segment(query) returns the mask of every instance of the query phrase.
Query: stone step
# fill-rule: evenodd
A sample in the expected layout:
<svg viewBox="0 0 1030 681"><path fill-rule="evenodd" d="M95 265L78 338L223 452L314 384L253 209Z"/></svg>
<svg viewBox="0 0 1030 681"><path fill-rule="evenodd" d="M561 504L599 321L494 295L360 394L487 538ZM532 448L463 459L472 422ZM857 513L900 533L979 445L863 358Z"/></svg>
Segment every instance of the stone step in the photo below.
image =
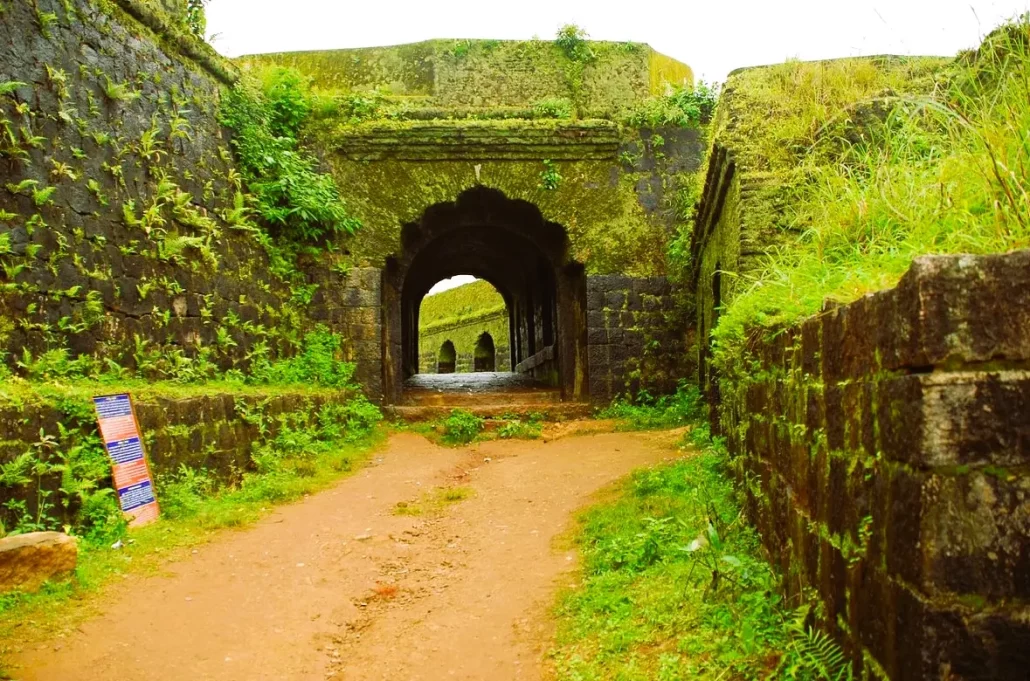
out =
<svg viewBox="0 0 1030 681"><path fill-rule="evenodd" d="M434 405L404 405L383 407L387 417L411 422L431 421L447 417L453 409L460 408L482 418L492 419L513 418L525 418L532 414L540 414L546 422L590 417L593 409L589 403L567 402L560 402L551 404L527 403L499 403L467 405L444 404Z"/></svg>
<svg viewBox="0 0 1030 681"><path fill-rule="evenodd" d="M476 392L413 390L404 390L401 401L401 406L431 406L468 407L482 405L553 405L561 402L561 394L559 390L542 390L482 393Z"/></svg>

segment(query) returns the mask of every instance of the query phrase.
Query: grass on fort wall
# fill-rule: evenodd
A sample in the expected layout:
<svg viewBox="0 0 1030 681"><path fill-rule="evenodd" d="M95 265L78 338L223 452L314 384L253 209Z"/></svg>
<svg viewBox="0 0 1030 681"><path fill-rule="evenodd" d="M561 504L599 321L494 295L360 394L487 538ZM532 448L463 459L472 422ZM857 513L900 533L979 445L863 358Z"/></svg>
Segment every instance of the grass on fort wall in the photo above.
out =
<svg viewBox="0 0 1030 681"><path fill-rule="evenodd" d="M925 60L908 61L887 70L847 60L831 64L791 62L774 68L742 73L733 84L751 113L731 135L754 137L741 162L758 170L783 171L795 165L785 202L785 231L796 236L766 258L759 271L738 284L739 294L727 308L714 334L726 369L749 327L790 323L818 311L826 297L847 303L866 293L894 285L916 256L932 253L992 253L1030 246L1030 25L1026 15L994 31L976 51L965 53L943 68Z"/></svg>
<svg viewBox="0 0 1030 681"><path fill-rule="evenodd" d="M505 310L504 298L488 281L478 280L473 282L425 297L422 302L419 313L419 334L428 334L439 328L456 325L466 320Z"/></svg>

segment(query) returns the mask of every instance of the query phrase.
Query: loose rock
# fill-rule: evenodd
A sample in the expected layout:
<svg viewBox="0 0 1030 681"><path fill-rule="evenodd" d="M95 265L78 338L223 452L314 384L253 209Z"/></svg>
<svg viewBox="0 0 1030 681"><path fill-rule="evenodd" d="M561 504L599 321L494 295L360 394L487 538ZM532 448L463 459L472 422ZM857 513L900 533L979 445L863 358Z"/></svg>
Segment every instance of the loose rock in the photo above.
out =
<svg viewBox="0 0 1030 681"><path fill-rule="evenodd" d="M14 590L35 591L47 580L66 575L75 569L77 561L77 540L65 534L56 532L37 532L8 537L0 539L0 593Z"/></svg>

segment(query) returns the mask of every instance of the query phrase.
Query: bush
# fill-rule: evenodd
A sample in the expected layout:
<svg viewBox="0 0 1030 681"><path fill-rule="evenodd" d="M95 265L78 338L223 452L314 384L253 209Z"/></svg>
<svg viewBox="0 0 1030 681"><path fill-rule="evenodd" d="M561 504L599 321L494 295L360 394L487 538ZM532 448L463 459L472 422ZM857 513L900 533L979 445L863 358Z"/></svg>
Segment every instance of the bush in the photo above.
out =
<svg viewBox="0 0 1030 681"><path fill-rule="evenodd" d="M535 439L541 437L542 425L539 421L531 419L527 421L523 421L519 419L512 419L497 431L498 437L502 439Z"/></svg>
<svg viewBox="0 0 1030 681"><path fill-rule="evenodd" d="M483 429L484 420L468 411L460 409L454 409L444 423L444 440L450 444L466 444L472 442Z"/></svg>
<svg viewBox="0 0 1030 681"><path fill-rule="evenodd" d="M316 170L316 158L298 148L299 129L312 109L298 72L278 67L264 75L263 89L253 82L241 82L226 94L222 101L220 121L235 132L232 140L244 178L256 198L258 214L285 238L300 242L315 242L340 233L352 233L361 225L349 212L332 177Z"/></svg>
<svg viewBox="0 0 1030 681"><path fill-rule="evenodd" d="M681 381L675 394L655 398L645 391L641 391L633 398L618 398L609 406L598 413L599 418L619 419L627 421L630 428L638 430L669 428L685 425L701 419L705 412L705 404L696 385Z"/></svg>
<svg viewBox="0 0 1030 681"><path fill-rule="evenodd" d="M667 96L646 100L627 117L626 124L638 127L674 126L696 128L708 123L713 119L719 91L718 86L701 81L694 87L679 87Z"/></svg>
<svg viewBox="0 0 1030 681"><path fill-rule="evenodd" d="M213 495L216 486L215 481L208 473L206 469L194 469L182 463L175 473L162 476L157 480L157 494L162 514L169 518L183 518L195 515L205 501Z"/></svg>
<svg viewBox="0 0 1030 681"><path fill-rule="evenodd" d="M355 369L355 364L340 360L341 346L341 337L337 334L331 333L325 326L319 325L315 330L306 334L303 340L301 353L293 357L272 362L262 359L255 362L251 370L251 381L260 384L271 384L288 385L295 384L318 385L335 388L353 387L352 381Z"/></svg>

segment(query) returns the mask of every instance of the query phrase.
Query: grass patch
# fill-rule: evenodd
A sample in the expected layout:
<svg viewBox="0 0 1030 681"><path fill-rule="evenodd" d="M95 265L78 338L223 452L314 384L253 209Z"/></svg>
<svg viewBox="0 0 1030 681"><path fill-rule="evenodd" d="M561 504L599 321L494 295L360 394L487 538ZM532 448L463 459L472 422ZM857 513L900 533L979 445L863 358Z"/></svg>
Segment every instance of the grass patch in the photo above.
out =
<svg viewBox="0 0 1030 681"><path fill-rule="evenodd" d="M537 412L534 412L526 415L525 419L520 418L516 415L506 414L502 417L508 421L496 431L498 439L537 439L541 437L543 429L543 423L544 415Z"/></svg>
<svg viewBox="0 0 1030 681"><path fill-rule="evenodd" d="M443 512L449 506L474 496L474 491L471 487L461 486L457 487L445 487L437 488L430 492L425 493L415 502L398 502L393 510L396 515L409 516L418 516Z"/></svg>
<svg viewBox="0 0 1030 681"><path fill-rule="evenodd" d="M463 445L468 444L475 440L484 429L484 419L476 416L469 411L462 409L454 409L448 417L443 421L443 443L450 445Z"/></svg>
<svg viewBox="0 0 1030 681"><path fill-rule="evenodd" d="M691 678L718 680L851 678L840 649L822 635L804 627L809 608L788 609L777 594L778 577L761 556L758 534L746 523L727 469L727 456L722 442L709 440L706 426L693 429L690 436L702 451L678 462L636 472L616 499L605 501L583 514L578 542L584 558L582 582L561 597L557 610L558 626L554 659L558 680L663 680Z"/></svg>
<svg viewBox="0 0 1030 681"><path fill-rule="evenodd" d="M989 34L980 48L946 65L925 60L902 60L883 65L870 60L846 60L836 63L791 63L741 74L732 85L738 99L728 105L744 113L722 140L739 147L743 156L737 159L749 171L772 172L782 177L782 214L770 216L767 243L778 244L755 272L745 273L715 332L717 362L728 373L738 364L748 329L790 324L819 311L826 298L848 303L866 293L894 285L916 257L925 254L1002 252L1030 246L1030 150L1026 132L1030 127L1030 20L1026 16ZM765 217L752 214L752 223Z"/></svg>
<svg viewBox="0 0 1030 681"><path fill-rule="evenodd" d="M618 430L649 430L673 428L693 423L703 415L705 406L697 386L682 381L673 395L655 397L643 390L633 398L619 397L609 406L599 411L596 417L604 419L614 419L623 421Z"/></svg>

